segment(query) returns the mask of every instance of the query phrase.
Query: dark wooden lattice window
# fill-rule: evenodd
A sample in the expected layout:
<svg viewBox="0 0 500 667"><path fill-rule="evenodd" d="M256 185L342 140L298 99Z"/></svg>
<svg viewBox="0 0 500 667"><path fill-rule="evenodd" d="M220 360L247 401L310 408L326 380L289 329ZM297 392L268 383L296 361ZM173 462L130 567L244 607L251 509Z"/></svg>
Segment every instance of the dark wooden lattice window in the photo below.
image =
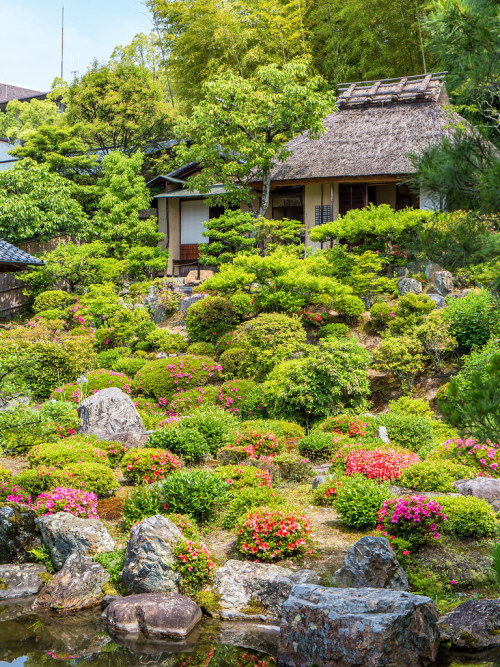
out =
<svg viewBox="0 0 500 667"><path fill-rule="evenodd" d="M316 205L315 208L315 226L319 225L324 224L332 220L332 214L331 205Z"/></svg>
<svg viewBox="0 0 500 667"><path fill-rule="evenodd" d="M368 202L367 187L365 184L352 184L354 185L339 184L339 214L343 215L350 210L366 207Z"/></svg>

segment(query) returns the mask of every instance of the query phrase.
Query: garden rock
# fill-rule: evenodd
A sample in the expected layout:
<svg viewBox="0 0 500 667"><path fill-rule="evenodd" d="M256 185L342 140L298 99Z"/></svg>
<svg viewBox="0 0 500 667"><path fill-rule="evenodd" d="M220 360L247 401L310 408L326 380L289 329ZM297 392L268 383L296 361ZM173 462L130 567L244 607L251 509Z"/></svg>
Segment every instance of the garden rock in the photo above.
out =
<svg viewBox="0 0 500 667"><path fill-rule="evenodd" d="M328 479L326 475L317 475L313 480L312 485L312 489L314 490L318 488L321 485L327 482L327 478Z"/></svg>
<svg viewBox="0 0 500 667"><path fill-rule="evenodd" d="M180 581L180 574L174 570L174 560L173 549L182 538L182 534L175 524L161 515L156 515L145 519L139 524L133 527L127 545L124 567L122 571L121 578L127 589L128 593L159 593L176 592Z"/></svg>
<svg viewBox="0 0 500 667"><path fill-rule="evenodd" d="M32 510L17 507L5 506L0 508L0 563L24 563L32 559L32 556L27 552L32 549L40 548L42 543L40 533L35 522L36 516Z"/></svg>
<svg viewBox="0 0 500 667"><path fill-rule="evenodd" d="M386 538L370 536L366 536L357 541L349 550L342 566L336 573L336 579L341 587L352 588L383 588L406 591L409 587L407 576L401 567L389 542Z"/></svg>
<svg viewBox="0 0 500 667"><path fill-rule="evenodd" d="M458 480L452 483L454 486L461 495L474 497L484 499L491 504L495 511L500 511L500 479L494 478L476 478L472 479Z"/></svg>
<svg viewBox="0 0 500 667"><path fill-rule="evenodd" d="M450 293L453 289L453 278L452 274L448 271L435 271L433 278L433 286L436 292L441 295L445 296Z"/></svg>
<svg viewBox="0 0 500 667"><path fill-rule="evenodd" d="M187 312L191 305L207 297L207 295L203 294L192 294L192 295L184 298L180 300L179 309L187 316Z"/></svg>
<svg viewBox="0 0 500 667"><path fill-rule="evenodd" d="M157 291L154 286L151 286L146 297L144 298L143 303L145 307L147 307L150 312L152 320L156 323L160 323L166 320L166 312L158 302L158 296Z"/></svg>
<svg viewBox="0 0 500 667"><path fill-rule="evenodd" d="M76 554L83 556L89 556L104 552L114 551L115 543L101 522L96 519L85 519L63 512L59 512L53 515L39 517L36 521L41 533L44 545L49 549L52 561L56 569L60 569L65 563L69 556Z"/></svg>
<svg viewBox="0 0 500 667"><path fill-rule="evenodd" d="M202 618L201 610L198 605L187 597L174 593L136 594L112 601L105 609L101 617L111 631L139 634L143 633L146 637L170 637L181 638L186 637Z"/></svg>
<svg viewBox="0 0 500 667"><path fill-rule="evenodd" d="M376 667L420 667L433 664L439 648L438 613L431 599L405 592L371 588L351 589L340 589L309 585L298 585L293 588L290 596L283 606L278 653L278 666L295 667L316 664L325 667L350 667L357 665Z"/></svg>
<svg viewBox="0 0 500 667"><path fill-rule="evenodd" d="M441 635L441 640L451 642L451 646L455 648L480 651L500 646L500 599L484 600L470 600L458 606L439 620L439 628Z"/></svg>
<svg viewBox="0 0 500 667"><path fill-rule="evenodd" d="M435 302L436 305L436 309L440 309L445 307L446 303L444 297L439 294L430 293L428 296L431 300Z"/></svg>
<svg viewBox="0 0 500 667"><path fill-rule="evenodd" d="M438 264L431 261L428 261L425 266L424 272L426 277L428 281L432 281L435 273L443 270L441 266Z"/></svg>
<svg viewBox="0 0 500 667"><path fill-rule="evenodd" d="M402 278L398 279L397 284L399 293L403 296L408 293L418 294L422 293L422 286L420 282L416 279L407 277Z"/></svg>
<svg viewBox="0 0 500 667"><path fill-rule="evenodd" d="M56 611L66 611L84 609L98 604L103 596L102 587L109 581L110 575L100 564L94 562L89 558L74 553L66 561L63 567L44 587L33 604L33 610L49 609Z"/></svg>
<svg viewBox="0 0 500 667"><path fill-rule="evenodd" d="M32 564L12 564L0 565L0 600L6 599L28 597L37 594L43 585L43 575L48 573L44 565L30 563Z"/></svg>
<svg viewBox="0 0 500 667"><path fill-rule="evenodd" d="M381 440L385 443L390 444L390 439L388 435L387 428L384 426L379 426L375 432L375 438L379 438Z"/></svg>
<svg viewBox="0 0 500 667"><path fill-rule="evenodd" d="M118 441L129 445L140 444L147 436L147 431L137 410L130 397L119 388L111 387L99 391L85 399L77 408L81 423L79 433L92 434L103 440L109 440Z"/></svg>
<svg viewBox="0 0 500 667"><path fill-rule="evenodd" d="M217 570L214 575L214 590L220 597L220 617L224 620L241 620L245 619L262 620L270 620L279 618L282 606L288 597L293 586L299 583L317 583L319 579L318 575L310 570L293 571L289 569L272 564L266 564L229 560L225 565Z"/></svg>
<svg viewBox="0 0 500 667"><path fill-rule="evenodd" d="M394 267L394 272L397 278L407 277L409 274L408 268L406 267Z"/></svg>

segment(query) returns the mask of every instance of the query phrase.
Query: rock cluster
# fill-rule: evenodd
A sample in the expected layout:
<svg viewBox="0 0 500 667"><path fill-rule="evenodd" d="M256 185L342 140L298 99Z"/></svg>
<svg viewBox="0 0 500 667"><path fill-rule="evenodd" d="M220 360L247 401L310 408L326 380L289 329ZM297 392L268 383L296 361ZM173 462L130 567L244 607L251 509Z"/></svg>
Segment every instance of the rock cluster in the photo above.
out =
<svg viewBox="0 0 500 667"><path fill-rule="evenodd" d="M409 586L406 574L399 564L394 552L391 548L389 542L386 538L370 536L366 536L357 541L349 550L342 566L336 573L336 578L339 585L346 588L385 588L389 589L407 591Z"/></svg>

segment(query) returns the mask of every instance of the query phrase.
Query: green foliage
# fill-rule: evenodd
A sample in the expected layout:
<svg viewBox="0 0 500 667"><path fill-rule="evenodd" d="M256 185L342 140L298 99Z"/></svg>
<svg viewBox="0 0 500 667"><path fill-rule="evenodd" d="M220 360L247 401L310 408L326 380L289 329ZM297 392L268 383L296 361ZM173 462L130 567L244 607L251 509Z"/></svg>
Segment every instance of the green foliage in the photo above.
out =
<svg viewBox="0 0 500 667"><path fill-rule="evenodd" d="M493 568L497 582L500 583L500 544L496 543L492 551Z"/></svg>
<svg viewBox="0 0 500 667"><path fill-rule="evenodd" d="M370 319L372 327L378 332L383 331L387 326L391 318L395 317L395 312L396 308L394 302L387 303L385 302L380 302L373 304L370 310Z"/></svg>
<svg viewBox="0 0 500 667"><path fill-rule="evenodd" d="M180 423L180 428L194 429L201 433L206 439L208 443L211 455L215 457L218 450L222 447L230 444L234 444L235 433L239 425L237 418L222 409L215 407L208 407L199 409L183 418Z"/></svg>
<svg viewBox="0 0 500 667"><path fill-rule="evenodd" d="M188 353L198 356L208 356L214 358L217 352L217 349L215 344L208 342L196 342L188 345L187 350Z"/></svg>
<svg viewBox="0 0 500 667"><path fill-rule="evenodd" d="M385 426L392 445L405 448L415 452L428 442L433 441L433 433L431 424L427 418L410 414L401 414L390 412L386 414L380 414L372 418L367 418L367 438L373 437L376 431L379 426Z"/></svg>
<svg viewBox="0 0 500 667"><path fill-rule="evenodd" d="M278 508L284 505L284 497L276 491L266 487L245 487L238 490L231 499L222 517L222 526L227 529L234 529L236 525L248 511L261 506L266 506L272 508Z"/></svg>
<svg viewBox="0 0 500 667"><path fill-rule="evenodd" d="M200 462L209 454L209 448L206 438L198 431L192 428L180 428L177 426L170 427L155 431L148 438L148 446L153 447L166 449L180 457L182 461L188 464Z"/></svg>
<svg viewBox="0 0 500 667"><path fill-rule="evenodd" d="M13 475L13 471L9 469L2 464L0 464L0 484L4 485L8 483Z"/></svg>
<svg viewBox="0 0 500 667"><path fill-rule="evenodd" d="M117 591L121 591L123 587L121 580L120 574L123 569L125 562L125 558L126 548L118 548L111 552L100 553L93 556L93 560L99 563L109 573L110 577L109 582Z"/></svg>
<svg viewBox="0 0 500 667"><path fill-rule="evenodd" d="M429 402L423 399L417 399L407 396L403 396L394 401L389 401L389 412L394 414L405 415L412 415L430 420L434 419L435 417L433 410L429 407Z"/></svg>
<svg viewBox="0 0 500 667"><path fill-rule="evenodd" d="M210 243L200 245L200 262L204 265L218 265L229 262L238 254L242 252L255 253L255 241L254 234L256 227L255 217L251 213L238 210L227 210L220 216L204 222L204 236L210 239Z"/></svg>
<svg viewBox="0 0 500 667"><path fill-rule="evenodd" d="M57 387L52 394L52 397L61 401L70 401L78 403L87 397L105 388L116 387L129 394L131 393L132 379L124 374L117 372L104 369L99 369L81 376L76 383L67 383L61 387Z"/></svg>
<svg viewBox="0 0 500 667"><path fill-rule="evenodd" d="M266 404L271 415L275 417L299 421L304 424L310 424L316 420L323 419L331 414L341 414L348 408L363 409L365 398L369 392L367 369L370 357L368 352L353 339L337 340L323 341L306 357L283 362L272 371L264 385L264 393Z"/></svg>
<svg viewBox="0 0 500 667"><path fill-rule="evenodd" d="M111 364L113 371L120 373L133 378L138 371L143 367L147 360L139 357L130 357L122 356L124 357L119 357Z"/></svg>
<svg viewBox="0 0 500 667"><path fill-rule="evenodd" d="M1 171L0 176L0 234L1 238L12 243L17 243L35 238L45 240L61 234L68 234L82 237L89 229L89 220L83 209L74 197L77 186L59 175L52 172L47 164L38 164L29 158L16 163L13 168Z"/></svg>
<svg viewBox="0 0 500 667"><path fill-rule="evenodd" d="M221 297L208 297L193 304L188 310L186 322L188 335L193 342L199 341L210 342L214 342L238 325L241 319L230 301Z"/></svg>
<svg viewBox="0 0 500 667"><path fill-rule="evenodd" d="M182 388L186 389L209 384L217 379L220 368L210 357L200 357L193 355L185 355L180 357L160 359L146 364L137 373L134 379L134 386L137 391L153 396L157 399L163 399L168 403L172 398L175 392Z"/></svg>
<svg viewBox="0 0 500 667"><path fill-rule="evenodd" d="M448 493L457 492L452 482L458 479L466 479L475 475L476 471L466 466L451 461L433 460L423 461L404 470L398 480L398 484L403 487L412 489L422 492L435 492Z"/></svg>
<svg viewBox="0 0 500 667"><path fill-rule="evenodd" d="M260 315L250 321L240 324L231 334L229 348L222 354L220 359L225 376L251 377L258 381L264 379L275 366L281 361L305 351L306 347L306 333L299 319L276 313ZM241 354L234 355L235 350L241 350Z"/></svg>
<svg viewBox="0 0 500 667"><path fill-rule="evenodd" d="M200 538L199 530L197 525L189 516L177 513L172 513L165 516L177 526L182 533L185 538L189 540L199 540Z"/></svg>
<svg viewBox="0 0 500 667"><path fill-rule="evenodd" d="M291 453L281 453L274 457L273 460L272 465L277 467L280 478L287 481L300 483L306 481L311 478L314 472L314 469L309 460Z"/></svg>
<svg viewBox="0 0 500 667"><path fill-rule="evenodd" d="M63 469L56 467L39 466L33 469L24 470L15 477L14 483L18 484L23 490L34 498L41 493L59 487L80 488L87 492L92 492L101 497L106 497L114 494L119 485L109 466L88 461L64 465Z"/></svg>
<svg viewBox="0 0 500 667"><path fill-rule="evenodd" d="M175 569L181 574L182 582L182 590L189 595L195 595L204 585L209 580L212 570L215 565L211 559L210 553L204 544L198 544L191 541L180 541L174 548L173 552L175 560Z"/></svg>
<svg viewBox="0 0 500 667"><path fill-rule="evenodd" d="M353 475L342 480L342 484L338 490L335 502L335 508L344 524L349 528L364 529L374 528L377 524L378 512L385 500L392 496L384 483L379 485L375 480L369 479L362 475Z"/></svg>
<svg viewBox="0 0 500 667"><path fill-rule="evenodd" d="M333 443L334 438L331 434L318 431L314 431L299 441L297 448L299 453L305 457L312 460L329 460L336 448L334 441Z"/></svg>
<svg viewBox="0 0 500 667"><path fill-rule="evenodd" d="M374 361L377 366L381 370L394 376L405 391L409 393L413 386L417 375L424 370L424 363L423 348L421 342L413 338L406 334L399 336L388 336L382 340L380 344L374 351Z"/></svg>
<svg viewBox="0 0 500 667"><path fill-rule="evenodd" d="M219 395L219 386L209 385L185 390L181 390L174 395L169 407L175 414L181 414L191 412L202 407L215 406Z"/></svg>
<svg viewBox="0 0 500 667"><path fill-rule="evenodd" d="M53 563L49 549L44 545L42 544L39 548L35 548L27 551L32 556L34 561L41 564L45 566L47 570L50 574L55 574L55 567Z"/></svg>
<svg viewBox="0 0 500 667"><path fill-rule="evenodd" d="M227 497L229 485L216 474L203 471L191 471L189 472L180 472L162 481L160 488L164 511L186 514L203 523L209 521L222 506Z"/></svg>
<svg viewBox="0 0 500 667"><path fill-rule="evenodd" d="M125 527L128 531L132 526L146 518L154 515L160 513L162 506L162 500L159 487L154 484L148 485L144 484L134 488L126 498L124 502L122 512Z"/></svg>
<svg viewBox="0 0 500 667"><path fill-rule="evenodd" d="M32 308L35 313L39 313L43 311L55 309L64 309L69 305L72 299L71 295L61 290L48 290L50 291L43 292L38 295L34 301Z"/></svg>
<svg viewBox="0 0 500 667"><path fill-rule="evenodd" d="M414 332L415 336L422 343L424 351L431 361L435 371L438 372L442 369L446 356L457 347L457 342L451 333L451 328L449 324L446 320L443 311L432 311L423 324L419 325Z"/></svg>
<svg viewBox="0 0 500 667"><path fill-rule="evenodd" d="M332 337L341 339L346 337L349 331L349 327L345 324L341 323L330 323L321 327L319 333L319 337L322 338Z"/></svg>
<svg viewBox="0 0 500 667"><path fill-rule="evenodd" d="M106 450L97 446L94 441L90 438L76 436L72 438L68 438L55 443L45 443L37 445L30 450L27 456L30 467L34 468L42 465L50 467L65 468L68 464L79 463L100 463L106 465L110 465L111 461Z"/></svg>
<svg viewBox="0 0 500 667"><path fill-rule="evenodd" d="M442 507L447 517L447 521L443 527L443 532L448 534L457 539L472 538L482 538L493 534L495 527L495 516L490 504L486 500L470 496L461 496L457 497L443 496L435 499Z"/></svg>
<svg viewBox="0 0 500 667"><path fill-rule="evenodd" d="M245 380L235 379L223 383L219 388L217 399L217 404L225 408L229 411L241 418L250 415L258 409L259 398L261 398L261 388L254 382L250 380Z"/></svg>
<svg viewBox="0 0 500 667"><path fill-rule="evenodd" d="M262 488L264 487L271 488L272 484L272 479L267 469L262 469L252 465L238 466L240 465L227 465L223 466L218 466L213 472L229 484L232 492L240 489L249 487L256 488Z"/></svg>
<svg viewBox="0 0 500 667"><path fill-rule="evenodd" d="M151 447L145 448L137 448L129 449L122 459L121 466L123 475L126 480L133 484L139 484L145 482L149 484L166 477L180 468L180 463L179 459L167 450Z"/></svg>
<svg viewBox="0 0 500 667"><path fill-rule="evenodd" d="M460 352L469 352L473 347L484 345L500 326L500 313L490 292L484 290L478 293L473 292L460 299L448 299L447 306L444 310L443 317L448 322L451 333L457 341Z"/></svg>
<svg viewBox="0 0 500 667"><path fill-rule="evenodd" d="M500 442L500 352L494 352L487 360L486 364L482 368L466 369L466 379L460 374L446 385L438 395L436 402L439 409L448 423L457 428L464 434L469 434L481 440L490 440L495 443Z"/></svg>
<svg viewBox="0 0 500 667"><path fill-rule="evenodd" d="M428 295L408 293L400 298L397 302L396 307L390 310L394 313L394 317L390 316L387 328L391 335L404 334L412 335L412 331L417 327L426 321L425 317L435 309L436 304Z"/></svg>
<svg viewBox="0 0 500 667"><path fill-rule="evenodd" d="M186 352L187 344L183 336L178 333L172 333L166 329L163 329L155 327L146 335L146 342L150 345L152 349L169 354Z"/></svg>

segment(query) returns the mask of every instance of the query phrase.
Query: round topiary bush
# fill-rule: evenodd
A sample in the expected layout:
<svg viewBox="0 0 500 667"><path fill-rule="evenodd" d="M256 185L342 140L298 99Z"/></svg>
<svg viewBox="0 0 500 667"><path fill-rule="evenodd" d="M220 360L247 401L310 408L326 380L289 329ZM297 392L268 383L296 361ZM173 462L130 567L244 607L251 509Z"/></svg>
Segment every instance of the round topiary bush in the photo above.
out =
<svg viewBox="0 0 500 667"><path fill-rule="evenodd" d="M46 491L59 487L68 487L81 489L87 492L95 493L99 497L107 497L113 495L119 485L110 468L100 463L84 462L86 463L75 463L66 465L63 469L55 467L40 466L33 469L24 470L15 477L13 481L25 491L34 497Z"/></svg>
<svg viewBox="0 0 500 667"><path fill-rule="evenodd" d="M284 505L284 497L277 492L267 487L257 487L259 488L246 487L238 491L231 500L223 516L222 523L223 528L234 529L236 524L240 521L242 517L254 508L260 507L264 505L270 508L278 508Z"/></svg>
<svg viewBox="0 0 500 667"><path fill-rule="evenodd" d="M219 387L215 385L206 385L208 386L195 387L185 390L180 391L175 393L169 407L172 414L176 415L188 413L198 408L203 407L215 406L218 400L219 392Z"/></svg>
<svg viewBox="0 0 500 667"><path fill-rule="evenodd" d="M197 429L187 428L182 429L177 425L171 427L155 431L149 437L147 443L148 447L159 448L165 449L180 457L181 460L188 464L197 463L203 460L205 456L209 455L209 447L206 439Z"/></svg>
<svg viewBox="0 0 500 667"><path fill-rule="evenodd" d="M189 307L186 320L187 332L190 339L194 342L214 342L232 329L242 320L236 309L230 301L222 297L215 296L206 298L195 303Z"/></svg>
<svg viewBox="0 0 500 667"><path fill-rule="evenodd" d="M459 479L467 479L477 475L477 471L465 465L448 460L427 460L418 463L404 470L399 479L398 484L403 487L422 492L437 492L446 493L457 492L452 482Z"/></svg>
<svg viewBox="0 0 500 667"><path fill-rule="evenodd" d="M272 465L278 469L280 478L288 481L299 482L303 482L311 478L314 472L314 469L309 459L298 456L292 453L281 453L274 457Z"/></svg>
<svg viewBox="0 0 500 667"><path fill-rule="evenodd" d="M167 404L171 401L175 393L182 389L187 389L216 382L220 375L222 367L209 357L200 357L193 355L184 355L179 357L162 359L147 363L137 373L134 379L134 386L137 391L153 396L158 400L162 399Z"/></svg>
<svg viewBox="0 0 500 667"><path fill-rule="evenodd" d="M70 293L60 290L48 290L37 295L33 303L33 310L36 314L44 311L56 309L57 310L64 310L74 299Z"/></svg>
<svg viewBox="0 0 500 667"><path fill-rule="evenodd" d="M362 448L351 451L347 457L345 475L350 476L356 474L361 474L368 478L383 481L396 480L400 477L404 470L420 462L419 457L414 453L407 450L399 450L380 448L368 450Z"/></svg>
<svg viewBox="0 0 500 667"><path fill-rule="evenodd" d="M247 414L248 410L249 399L251 400L258 385L254 382L250 380L238 379L234 379L226 382L220 386L217 399L217 404L228 411L238 415L242 413ZM255 408L252 404L251 408Z"/></svg>
<svg viewBox="0 0 500 667"><path fill-rule="evenodd" d="M37 467L43 465L51 467L63 468L72 463L93 463L97 462L107 465L111 464L108 451L97 446L92 441L86 442L78 437L74 439L72 437L56 443L44 443L35 446L28 452L27 456L30 467Z"/></svg>
<svg viewBox="0 0 500 667"><path fill-rule="evenodd" d="M319 431L352 437L363 437L366 433L366 428L367 424L361 419L347 415L330 416L319 424L315 429Z"/></svg>
<svg viewBox="0 0 500 667"><path fill-rule="evenodd" d="M179 425L181 429L188 428L193 428L202 434L206 439L208 443L211 456L216 457L219 449L225 446L235 444L235 433L238 427L239 423L236 417L217 407L201 408L189 414L180 420Z"/></svg>
<svg viewBox="0 0 500 667"><path fill-rule="evenodd" d="M301 439L298 444L297 449L301 455L313 461L318 460L329 460L335 450L335 444L338 439L330 434L319 431L316 431Z"/></svg>
<svg viewBox="0 0 500 667"><path fill-rule="evenodd" d="M181 464L179 458L167 450L154 448L139 448L135 449L130 449L123 458L122 463L122 473L127 481L134 484L145 482L149 484L166 477L176 470L180 469Z"/></svg>
<svg viewBox="0 0 500 667"><path fill-rule="evenodd" d="M272 487L272 477L267 469L258 468L252 465L246 465L242 466L234 465L218 466L213 472L226 482L232 491L250 487Z"/></svg>
<svg viewBox="0 0 500 667"><path fill-rule="evenodd" d="M444 533L448 534L457 539L474 538L479 539L492 535L495 531L495 516L492 507L486 500L470 496L462 496L458 497L448 496L441 496L435 499L441 506L447 518L446 522L442 529Z"/></svg>
<svg viewBox="0 0 500 667"><path fill-rule="evenodd" d="M388 500L391 496L390 492L384 484L379 484L374 480L369 479L362 475L354 475L350 477L345 477L342 481L334 505L342 521L347 527L359 529L367 529L374 528L377 524L378 512L385 500Z"/></svg>
<svg viewBox="0 0 500 667"><path fill-rule="evenodd" d="M377 528L385 536L398 538L413 546L420 546L426 542L439 539L440 535L438 531L444 529L447 518L439 499L429 498L415 495L411 495L385 500L378 513L379 522Z"/></svg>
<svg viewBox="0 0 500 667"><path fill-rule="evenodd" d="M222 507L227 497L229 489L228 483L216 474L203 471L184 471L168 477L161 483L160 488L161 499L165 513L177 513L186 514L201 522L205 522L213 518L214 514Z"/></svg>
<svg viewBox="0 0 500 667"><path fill-rule="evenodd" d="M278 454L284 447L277 436L271 432L260 429L253 429L249 431L236 434L236 447L244 447L249 454L251 458L258 458L261 456L272 456Z"/></svg>
<svg viewBox="0 0 500 667"><path fill-rule="evenodd" d="M80 377L76 383L68 383L55 389L51 394L51 398L58 400L74 401L75 403L79 403L87 397L103 389L111 387L117 387L127 394L131 394L132 379L123 373L105 369L100 369L89 372L85 375Z"/></svg>
<svg viewBox="0 0 500 667"><path fill-rule="evenodd" d="M409 414L388 413L366 418L367 423L366 434L367 438L373 438L379 426L385 426L392 445L405 448L415 452L425 445L433 440L433 432L431 424L428 419Z"/></svg>

